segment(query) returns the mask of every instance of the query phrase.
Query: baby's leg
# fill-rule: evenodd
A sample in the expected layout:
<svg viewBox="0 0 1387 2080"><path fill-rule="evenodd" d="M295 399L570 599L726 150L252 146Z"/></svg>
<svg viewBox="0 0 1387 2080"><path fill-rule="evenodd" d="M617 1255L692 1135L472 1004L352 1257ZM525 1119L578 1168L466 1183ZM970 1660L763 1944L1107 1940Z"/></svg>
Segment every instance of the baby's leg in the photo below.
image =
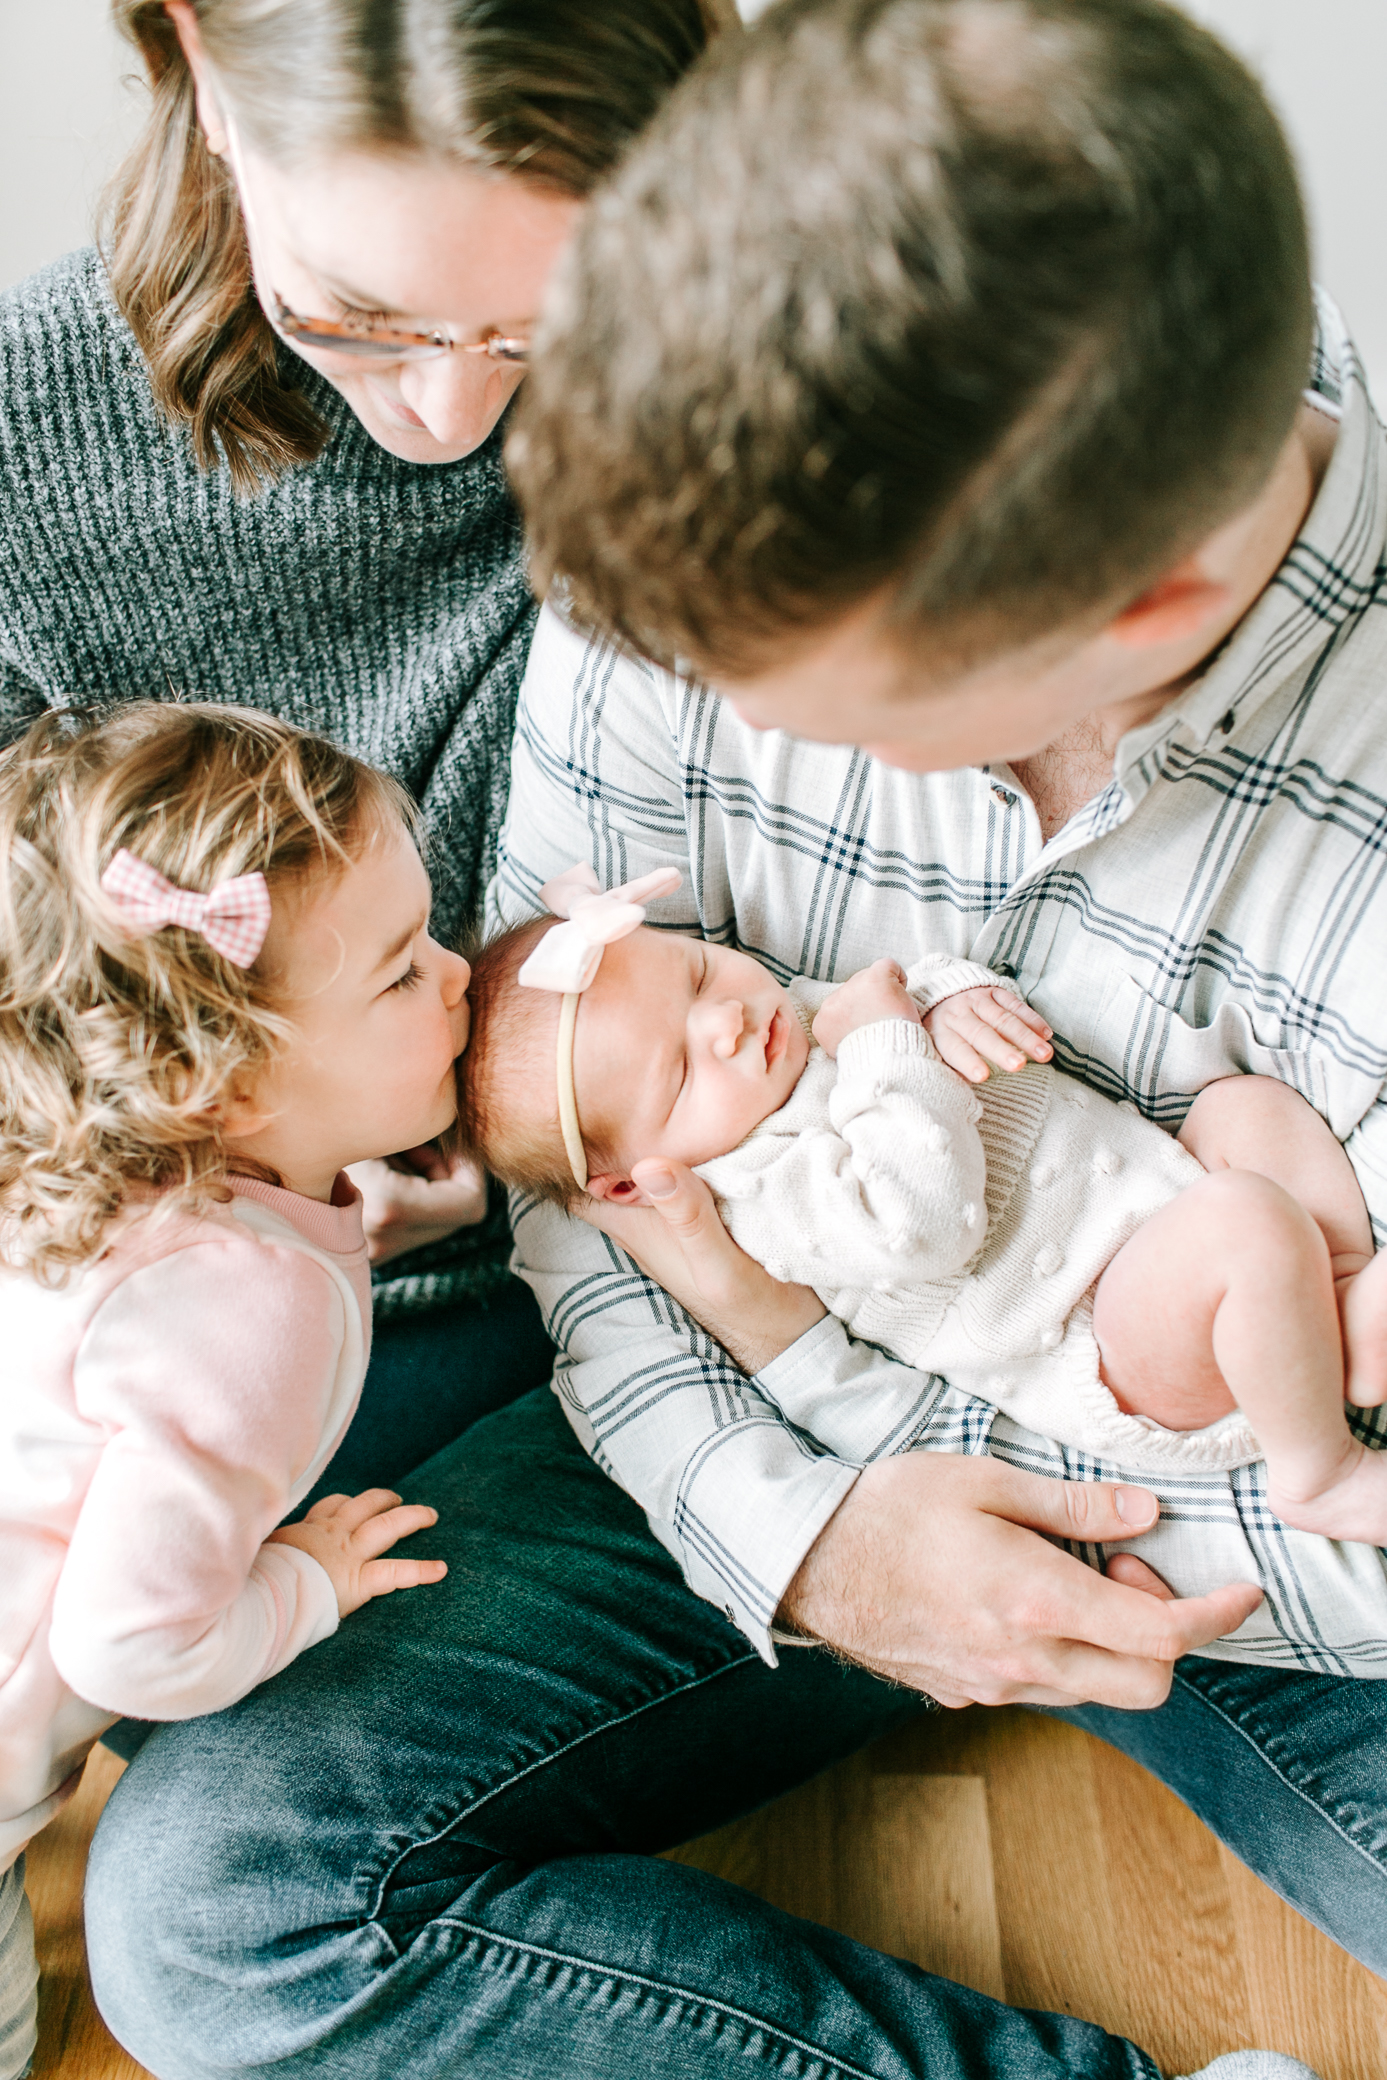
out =
<svg viewBox="0 0 1387 2080"><path fill-rule="evenodd" d="M1355 1405L1375 1405L1387 1400L1387 1251L1375 1259L1370 1222L1354 1172L1340 1142L1310 1104L1288 1086L1266 1077L1244 1076L1219 1080L1197 1095L1178 1138L1211 1174L1223 1169L1253 1171L1278 1183L1310 1213L1325 1236L1336 1286L1345 1354L1345 1394Z"/></svg>
<svg viewBox="0 0 1387 2080"><path fill-rule="evenodd" d="M1387 1454L1370 1453L1350 1435L1344 1419L1338 1323L1328 1247L1317 1223L1283 1188L1258 1174L1224 1170L1198 1181L1152 1217L1111 1261L1095 1289L1094 1320L1104 1379L1121 1406L1177 1430L1200 1427L1239 1406L1249 1418L1268 1463L1268 1500L1278 1516L1302 1528L1343 1539L1387 1543Z"/></svg>
<svg viewBox="0 0 1387 2080"><path fill-rule="evenodd" d="M1227 1169L1255 1172L1278 1183L1312 1215L1325 1237L1336 1276L1361 1270L1374 1251L1370 1224L1354 1171L1341 1145L1324 1120L1299 1093L1275 1079L1250 1075L1222 1079L1206 1087L1194 1100L1178 1138L1209 1173Z"/></svg>
<svg viewBox="0 0 1387 2080"><path fill-rule="evenodd" d="M22 1855L15 1864L0 1874L0 2080L12 2080L26 2070L35 2048L37 2036L37 1968L35 1958L33 1922L24 1886L24 1859Z"/></svg>

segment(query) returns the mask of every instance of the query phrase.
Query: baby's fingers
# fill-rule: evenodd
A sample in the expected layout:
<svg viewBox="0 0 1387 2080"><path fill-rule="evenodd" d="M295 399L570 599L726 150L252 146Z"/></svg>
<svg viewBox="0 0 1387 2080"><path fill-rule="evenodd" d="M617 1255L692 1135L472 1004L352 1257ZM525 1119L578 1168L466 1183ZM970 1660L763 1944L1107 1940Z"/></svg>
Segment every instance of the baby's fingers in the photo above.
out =
<svg viewBox="0 0 1387 2080"><path fill-rule="evenodd" d="M979 1083L987 1080L989 1073L989 1062L967 1042L959 1030L940 1023L932 1035L936 1049L944 1063L969 1081ZM977 1022L978 1036L986 1034L988 1030Z"/></svg>
<svg viewBox="0 0 1387 2080"><path fill-rule="evenodd" d="M353 1531L353 1544L356 1551L373 1559L401 1540L437 1523L438 1513L432 1507L421 1505L401 1505L374 1514Z"/></svg>
<svg viewBox="0 0 1387 2080"><path fill-rule="evenodd" d="M447 1573L447 1565L442 1560L396 1559L374 1559L361 1569L359 1577L360 1590L364 1601L391 1594L397 1590L440 1582Z"/></svg>
<svg viewBox="0 0 1387 2080"><path fill-rule="evenodd" d="M1025 1023L1046 1039L1053 1038L1053 1030L1034 1008L1010 992L993 990L994 1001L1004 1010Z"/></svg>
<svg viewBox="0 0 1387 2080"><path fill-rule="evenodd" d="M1049 1059L1053 1052L1048 1035L1048 1029L1042 1030L1022 1021L1020 1017L995 1006L983 1008L982 1015L984 1021L1003 1043L1009 1043L1027 1058L1041 1061Z"/></svg>
<svg viewBox="0 0 1387 2080"><path fill-rule="evenodd" d="M978 992L969 1003L969 1010L983 1022L1029 1050L1039 1045L1043 1054L1050 1051L1047 1044L1052 1036L1052 1029L1032 1008L1010 992L995 989L990 992Z"/></svg>

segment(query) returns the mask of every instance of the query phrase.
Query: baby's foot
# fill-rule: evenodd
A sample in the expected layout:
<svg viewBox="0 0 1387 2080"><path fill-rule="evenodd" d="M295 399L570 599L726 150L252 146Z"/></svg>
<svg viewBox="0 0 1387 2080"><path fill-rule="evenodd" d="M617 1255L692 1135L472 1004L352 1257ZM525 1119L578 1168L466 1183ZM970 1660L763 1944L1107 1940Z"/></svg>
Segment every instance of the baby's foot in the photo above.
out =
<svg viewBox="0 0 1387 2080"><path fill-rule="evenodd" d="M1298 1492L1293 1474L1287 1482L1269 1462L1267 1498L1269 1507L1282 1521L1297 1528L1336 1540L1387 1546L1387 1452L1372 1451L1362 1443L1346 1436L1342 1470L1312 1493Z"/></svg>
<svg viewBox="0 0 1387 2080"><path fill-rule="evenodd" d="M1348 1280L1338 1282L1338 1298L1345 1353L1345 1398L1355 1406L1377 1406L1387 1400L1387 1248L1369 1260L1364 1269Z"/></svg>

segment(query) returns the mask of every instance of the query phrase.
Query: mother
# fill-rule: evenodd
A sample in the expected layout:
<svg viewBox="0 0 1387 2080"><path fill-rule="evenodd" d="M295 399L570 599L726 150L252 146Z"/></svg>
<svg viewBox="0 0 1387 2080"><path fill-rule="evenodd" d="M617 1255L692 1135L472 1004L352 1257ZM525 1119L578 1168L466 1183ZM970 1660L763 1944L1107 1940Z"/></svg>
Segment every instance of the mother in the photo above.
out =
<svg viewBox="0 0 1387 2080"><path fill-rule="evenodd" d="M116 21L142 54L152 89L147 129L114 185L106 257L79 252L0 298L0 743L52 704L156 695L250 703L328 733L405 781L424 804L432 837L436 931L453 935L481 898L506 797L512 715L535 614L500 460L500 423L523 372L526 340L550 266L586 195L704 44L716 0L423 0L384 6L358 0L115 0ZM478 1414L547 1374L550 1351L530 1295L506 1274L506 1218L467 1175L429 1185L370 1166L379 1280L376 1355L361 1414L333 1474L337 1484L396 1477Z"/></svg>

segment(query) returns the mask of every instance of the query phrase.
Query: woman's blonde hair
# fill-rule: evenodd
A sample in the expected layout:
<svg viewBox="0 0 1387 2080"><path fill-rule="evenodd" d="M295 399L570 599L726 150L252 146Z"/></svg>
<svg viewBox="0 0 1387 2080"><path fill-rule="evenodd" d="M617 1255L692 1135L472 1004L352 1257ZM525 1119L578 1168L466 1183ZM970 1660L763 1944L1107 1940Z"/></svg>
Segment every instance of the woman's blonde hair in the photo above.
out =
<svg viewBox="0 0 1387 2080"><path fill-rule="evenodd" d="M513 175L567 194L587 195L702 50L712 30L736 20L733 0L192 0L206 53L246 136L274 162L286 165L318 151L414 152ZM255 298L237 193L226 164L208 151L197 117L193 79L163 0L111 0L116 26L141 53L151 90L149 123L109 189L104 244L113 294L147 360L154 396L167 417L188 429L199 464L209 470L224 460L239 491L321 452L327 431L303 395L280 375L276 339Z"/></svg>
<svg viewBox="0 0 1387 2080"><path fill-rule="evenodd" d="M227 1158L216 1109L237 1079L262 1069L290 1032L262 960L240 970L194 931L177 926L134 932L100 882L116 851L127 849L179 886L204 893L223 880L255 871L266 875L273 904L308 880L335 876L385 829L418 829L416 808L399 784L328 743L251 709L143 701L100 714L50 713L0 758L0 1232L5 1260L52 1282L101 1253L111 1224L132 1199L158 1192L169 1206L202 1206L224 1195Z"/></svg>

